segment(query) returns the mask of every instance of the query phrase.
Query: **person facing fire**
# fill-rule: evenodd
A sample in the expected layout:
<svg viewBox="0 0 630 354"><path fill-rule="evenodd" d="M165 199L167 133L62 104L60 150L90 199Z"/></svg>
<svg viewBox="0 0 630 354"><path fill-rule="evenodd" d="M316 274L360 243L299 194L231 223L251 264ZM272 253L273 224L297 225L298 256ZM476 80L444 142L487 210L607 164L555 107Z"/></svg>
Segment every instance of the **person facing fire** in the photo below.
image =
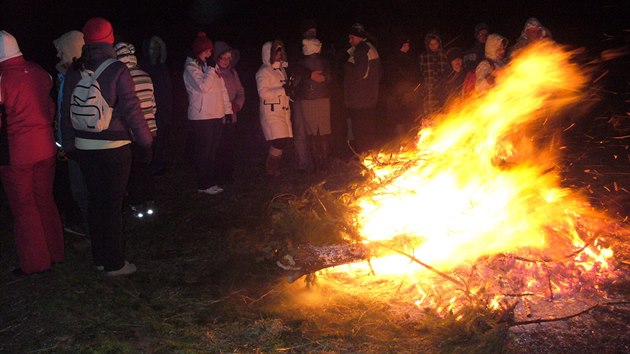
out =
<svg viewBox="0 0 630 354"><path fill-rule="evenodd" d="M150 166L152 158L152 148L144 148L132 142L131 146L132 156L131 170L128 185L128 192L127 201L134 217L141 219L147 216L152 216L156 213L154 200L155 188L155 184L151 173ZM156 105L153 82L149 74L139 67L137 58L135 52L135 47L130 43L120 42L115 45L115 48L118 60L126 64L134 81L135 91L140 101L141 108L148 127L153 137L157 137L156 112Z"/></svg>
<svg viewBox="0 0 630 354"><path fill-rule="evenodd" d="M552 39L551 31L542 25L538 19L531 17L526 22L520 36L517 40L516 44L509 50L509 58L516 52L524 48L529 45L542 39Z"/></svg>
<svg viewBox="0 0 630 354"><path fill-rule="evenodd" d="M14 219L14 230L19 266L12 272L17 275L29 274L49 270L52 264L64 261L64 241L62 227L58 211L53 198L53 185L56 157L56 151L53 131L54 105L49 95L53 84L50 75L38 65L24 59L15 37L5 31L0 31L0 176Z"/></svg>
<svg viewBox="0 0 630 354"><path fill-rule="evenodd" d="M57 93L56 97L57 109L56 114L57 132L57 142L59 145L57 168L63 167L67 167L67 173L56 173L55 178L62 179L66 174L69 184L71 196L76 203L80 211L82 217L83 231L80 226L71 221L71 208L68 207L68 202L63 203L63 198L57 202L60 210L65 217L64 230L71 233L79 234L83 234L89 238L88 212L87 209L87 188L77 160L73 159L67 158L62 144L61 119L62 119L61 110L66 72L77 59L81 57L82 48L84 44L83 34L79 31L74 30L65 33L52 42L57 51L57 56L59 60L55 67L57 71L56 82ZM57 184L61 184L58 180Z"/></svg>
<svg viewBox="0 0 630 354"><path fill-rule="evenodd" d="M94 17L87 21L82 30L85 42L81 58L68 70L63 91L62 114L62 132L63 146L69 156L77 158L86 182L88 193L88 217L94 266L109 276L129 275L137 270L136 266L126 260L123 227L122 207L131 166L131 150L130 145L132 141L144 148L151 148L152 137L141 110L139 100L136 95L133 80L126 65L116 60L116 53L113 47L114 35L111 23L104 18ZM73 126L70 111L74 89L87 70L95 72L104 63L109 64L97 78L103 98L111 108L115 104L109 125L100 132L86 131Z"/></svg>
<svg viewBox="0 0 630 354"><path fill-rule="evenodd" d="M468 71L471 70L475 70L480 61L485 58L485 44L487 41L489 33L489 28L487 24L483 23L479 23L475 26L474 31L475 42L473 47L466 51L463 55L463 59L464 69Z"/></svg>
<svg viewBox="0 0 630 354"><path fill-rule="evenodd" d="M223 78L232 107L233 112L231 121L224 121L223 132L217 158L218 174L218 179L219 183L225 184L233 182L233 178L236 144L237 140L237 115L244 105L245 101L245 92L236 69L240 56L240 51L231 47L226 43L220 41L215 43L214 59L217 64L216 67L217 73Z"/></svg>
<svg viewBox="0 0 630 354"><path fill-rule="evenodd" d="M332 76L330 66L327 59L321 55L322 43L316 38L304 38L302 42L303 46L301 59L297 63L297 71L300 77L296 89L296 96L294 118L302 120L308 139L308 144L315 170L320 171L326 170L329 150L329 138L331 133L329 84Z"/></svg>
<svg viewBox="0 0 630 354"><path fill-rule="evenodd" d="M405 35L400 35L394 43L393 51L390 55L386 65L387 76L385 78L387 90L387 105L388 117L394 125L397 136L401 136L408 132L412 127L414 119L415 101L414 97L416 84L415 75L417 71L416 66L416 59L411 47L411 41L409 36Z"/></svg>
<svg viewBox="0 0 630 354"><path fill-rule="evenodd" d="M498 34L490 34L486 43L485 50L485 59L480 62L475 71L476 82L475 83L475 90L479 92L489 90L495 83L495 71L506 65L505 59L508 40L506 38Z"/></svg>
<svg viewBox="0 0 630 354"><path fill-rule="evenodd" d="M350 128L354 141L353 146L357 152L365 152L374 147L376 136L376 108L379 92L379 85L381 78L381 61L378 51L369 39L370 36L361 23L354 23L348 32L348 41L351 47L347 50L348 58L344 65L344 98L350 121Z"/></svg>
<svg viewBox="0 0 630 354"><path fill-rule="evenodd" d="M426 51L420 55L419 60L420 79L422 87L421 88L423 94L422 105L422 114L425 116L431 115L439 106L439 101L436 89L440 78L448 70L448 64L442 46L442 41L439 35L436 31L430 31L425 37L425 42Z"/></svg>
<svg viewBox="0 0 630 354"><path fill-rule="evenodd" d="M463 95L463 84L467 74L463 64L463 53L461 49L456 47L453 47L448 50L446 54L450 67L450 69L442 76L438 85L438 96L440 100L440 105L442 106L447 103L450 99L454 99Z"/></svg>
<svg viewBox="0 0 630 354"><path fill-rule="evenodd" d="M261 126L266 140L270 144L264 170L268 176L280 176L280 167L284 149L293 136L291 121L290 101L293 87L285 70L288 66L284 44L280 39L263 43L261 54L262 64L256 74L257 89L260 99L259 109Z"/></svg>
<svg viewBox="0 0 630 354"><path fill-rule="evenodd" d="M293 142L296 154L296 170L301 173L312 170L315 166L314 160L315 156L311 156L313 151L309 148L310 142L308 137L306 117L303 113L302 106L302 95L298 92L294 98L292 110L293 138ZM320 70L306 73L304 67L299 63L303 60L304 54L302 48L305 40L312 44L320 41L317 38L317 25L313 19L305 19L300 26L301 42L300 50L295 49L291 51L291 67L288 68L290 73L295 79L295 87L302 86L304 80L309 80L312 85L314 78L319 84L325 80ZM321 51L321 41L319 48Z"/></svg>
<svg viewBox="0 0 630 354"><path fill-rule="evenodd" d="M233 113L232 106L224 81L215 68L208 65L208 61L212 55L214 47L212 42L204 32L199 32L193 42L192 47L192 55L186 58L183 77L189 100L188 113L189 126L193 142L193 159L197 176L197 186L198 192L213 195L223 192L223 188L218 185L218 174L216 170L216 157L220 142L224 120L230 118Z"/></svg>

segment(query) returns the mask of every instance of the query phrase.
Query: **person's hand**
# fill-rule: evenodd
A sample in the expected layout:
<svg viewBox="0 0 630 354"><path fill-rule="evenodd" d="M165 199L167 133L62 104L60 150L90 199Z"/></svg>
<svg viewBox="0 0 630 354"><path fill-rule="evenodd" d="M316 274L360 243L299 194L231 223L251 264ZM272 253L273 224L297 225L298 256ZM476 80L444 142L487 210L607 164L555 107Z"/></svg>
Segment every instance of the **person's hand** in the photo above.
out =
<svg viewBox="0 0 630 354"><path fill-rule="evenodd" d="M232 103L232 107L233 113L236 113L241 110L241 107L236 103Z"/></svg>
<svg viewBox="0 0 630 354"><path fill-rule="evenodd" d="M325 81L326 79L326 78L322 71L318 70L316 71L312 71L310 77L310 79L318 83L321 83Z"/></svg>
<svg viewBox="0 0 630 354"><path fill-rule="evenodd" d="M223 123L224 125L229 124L233 123L232 122L232 114L228 114L223 117Z"/></svg>

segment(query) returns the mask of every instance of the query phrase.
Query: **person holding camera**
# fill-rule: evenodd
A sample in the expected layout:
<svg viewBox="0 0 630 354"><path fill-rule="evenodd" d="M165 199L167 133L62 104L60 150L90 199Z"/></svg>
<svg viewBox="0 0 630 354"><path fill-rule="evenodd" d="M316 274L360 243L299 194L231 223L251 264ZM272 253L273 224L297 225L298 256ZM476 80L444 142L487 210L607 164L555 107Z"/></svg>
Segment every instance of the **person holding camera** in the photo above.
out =
<svg viewBox="0 0 630 354"><path fill-rule="evenodd" d="M211 58L213 51L213 44L204 32L199 32L192 45L192 55L186 59L183 77L189 99L188 114L189 125L193 143L193 159L196 171L198 192L213 195L223 192L222 188L218 185L216 166L216 157L221 137L224 120L230 120L233 113L232 105L224 81L214 67L208 66L207 61Z"/></svg>

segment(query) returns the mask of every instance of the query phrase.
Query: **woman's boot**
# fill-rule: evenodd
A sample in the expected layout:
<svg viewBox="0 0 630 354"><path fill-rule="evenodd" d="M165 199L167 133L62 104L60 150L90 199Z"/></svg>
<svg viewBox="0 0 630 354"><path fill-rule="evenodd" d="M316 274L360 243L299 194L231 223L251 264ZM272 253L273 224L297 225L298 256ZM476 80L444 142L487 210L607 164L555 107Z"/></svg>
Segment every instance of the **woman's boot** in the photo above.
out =
<svg viewBox="0 0 630 354"><path fill-rule="evenodd" d="M279 171L283 150L272 147L270 147L269 150L266 162L266 174L269 176L280 176L281 174Z"/></svg>

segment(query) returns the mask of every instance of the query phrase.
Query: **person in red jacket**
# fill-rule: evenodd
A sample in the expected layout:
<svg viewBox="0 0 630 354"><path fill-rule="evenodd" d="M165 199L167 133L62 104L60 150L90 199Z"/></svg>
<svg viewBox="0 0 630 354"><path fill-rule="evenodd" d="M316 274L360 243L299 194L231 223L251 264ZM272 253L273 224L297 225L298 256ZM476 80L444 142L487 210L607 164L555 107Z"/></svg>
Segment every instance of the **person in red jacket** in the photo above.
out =
<svg viewBox="0 0 630 354"><path fill-rule="evenodd" d="M56 148L52 129L55 110L50 94L53 82L49 74L38 65L25 60L14 37L6 31L0 31L0 175L14 218L14 230L20 267L14 270L14 274L23 275L49 270L52 263L64 262L64 243L62 227L58 211L53 198L53 188Z"/></svg>

